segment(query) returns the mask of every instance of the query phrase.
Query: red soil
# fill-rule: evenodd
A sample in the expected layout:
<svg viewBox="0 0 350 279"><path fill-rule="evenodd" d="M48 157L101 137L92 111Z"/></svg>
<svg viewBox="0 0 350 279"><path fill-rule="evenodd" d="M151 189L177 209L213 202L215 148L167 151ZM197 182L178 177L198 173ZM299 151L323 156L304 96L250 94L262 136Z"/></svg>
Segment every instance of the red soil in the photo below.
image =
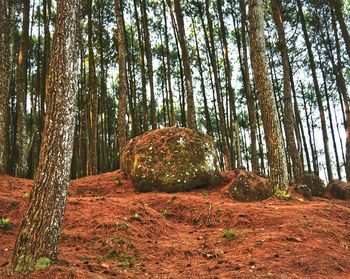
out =
<svg viewBox="0 0 350 279"><path fill-rule="evenodd" d="M60 245L59 261L46 270L37 272L22 278L278 278L350 278L350 202L315 198L311 201L286 201L272 198L262 202L244 203L233 201L225 192L225 187L234 176L233 172L225 173L220 185L185 193L168 194L162 193L137 193L132 184L125 180L120 170L109 173L85 178L73 181L70 187L70 195ZM0 176L0 218L9 218L13 228L9 231L0 230L0 278L20 278L18 275L9 276L9 263L22 217L28 204L28 195L33 181ZM231 234L226 231L232 229Z"/></svg>

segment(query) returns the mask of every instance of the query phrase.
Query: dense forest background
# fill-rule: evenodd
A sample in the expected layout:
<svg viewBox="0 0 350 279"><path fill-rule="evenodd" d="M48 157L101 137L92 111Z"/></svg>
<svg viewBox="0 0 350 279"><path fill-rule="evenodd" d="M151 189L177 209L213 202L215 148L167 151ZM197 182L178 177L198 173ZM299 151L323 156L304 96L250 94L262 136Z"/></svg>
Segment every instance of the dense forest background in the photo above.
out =
<svg viewBox="0 0 350 279"><path fill-rule="evenodd" d="M128 140L151 129L167 126L195 126L198 130L212 135L215 139L220 166L222 170L243 166L268 174L267 148L264 135L263 122L253 78L250 47L250 28L247 3L243 0L204 0L198 1L137 0L123 1L122 12L125 39L126 96L123 105L126 110L125 126ZM332 0L280 1L265 1L264 10L266 48L269 78L272 84L289 172L292 177L292 158L294 149L302 155L302 164L306 172L314 172L327 180L334 178L345 179L347 156L346 129L349 118L349 101L348 92L350 77L349 1ZM118 124L117 118L120 95L118 56L118 39L116 25L116 3L112 0L88 0L83 3L83 13L79 38L79 62L75 65L79 69L73 158L71 177L76 178L113 170L119 167ZM31 178L37 168L47 102L47 81L53 33L56 19L56 3L50 0L17 2L12 7L9 37L13 39L12 51L4 59L10 58L11 73L9 94L2 94L0 111L5 129L0 129L6 170L9 174ZM292 128L295 138L291 141L287 131L288 119L293 119ZM283 50L287 51L289 72L283 64ZM193 101L194 118L188 117L188 104ZM286 94L286 79L290 81L291 99ZM285 42L281 41L281 25L285 36ZM186 54L182 48L185 44L187 48Z"/></svg>

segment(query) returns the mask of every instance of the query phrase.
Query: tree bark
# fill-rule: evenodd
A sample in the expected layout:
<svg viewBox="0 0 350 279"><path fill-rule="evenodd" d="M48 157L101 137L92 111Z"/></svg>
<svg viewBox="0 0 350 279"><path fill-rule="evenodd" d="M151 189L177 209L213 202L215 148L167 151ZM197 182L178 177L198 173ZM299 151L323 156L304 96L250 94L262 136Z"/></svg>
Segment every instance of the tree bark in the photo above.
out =
<svg viewBox="0 0 350 279"><path fill-rule="evenodd" d="M331 7L334 9L336 16L337 19L339 23L343 38L344 38L345 44L345 45L349 59L350 59L350 35L342 12L342 8L341 5L342 1L340 0L329 0L330 2Z"/></svg>
<svg viewBox="0 0 350 279"><path fill-rule="evenodd" d="M313 53L311 42L307 31L305 19L303 14L302 7L300 0L297 0L298 12L301 24L302 24L302 28L307 49L309 60L310 66L312 73L312 75L317 102L320 114L322 133L323 137L325 157L327 169L328 179L331 181L333 178L333 174L332 170L331 159L329 150L328 139L327 127L324 109L322 101L322 98L319 86L316 69L316 65Z"/></svg>
<svg viewBox="0 0 350 279"><path fill-rule="evenodd" d="M283 26L283 21L282 6L280 0L272 0L271 3L273 14L274 20L277 28L278 34L278 45L280 52L282 60L283 71L284 89L284 123L286 136L287 146L287 150L292 161L292 167L294 178L299 181L304 170L300 152L296 145L294 129L295 123L295 119L293 111L293 107L291 87L289 60L288 52L286 43L285 34Z"/></svg>
<svg viewBox="0 0 350 279"><path fill-rule="evenodd" d="M126 125L125 121L126 113L126 102L127 88L126 65L126 50L124 24L122 6L122 0L115 0L115 12L117 25L118 47L118 54L119 76L119 87L118 118L117 122L118 130L118 134L119 154L121 154L125 147L126 143L127 134L126 133Z"/></svg>
<svg viewBox="0 0 350 279"><path fill-rule="evenodd" d="M148 23L147 12L147 1L145 0L141 0L141 13L143 25L143 29L145 42L145 48L147 64L147 72L150 88L150 93L151 101L150 99L151 111L151 125L153 130L157 128L156 109L156 105L154 89L153 71L152 52L150 38Z"/></svg>
<svg viewBox="0 0 350 279"><path fill-rule="evenodd" d="M259 170L257 151L257 139L256 130L257 124L255 108L255 101L250 86L250 82L248 62L247 48L246 27L246 6L244 0L240 0L241 22L241 31L242 35L241 40L242 40L243 60L243 67L241 67L243 80L243 84L245 93L247 100L249 119L250 132L251 144L251 156L252 170L260 171Z"/></svg>
<svg viewBox="0 0 350 279"><path fill-rule="evenodd" d="M18 272L28 272L33 271L38 260L42 258L47 258L51 260L56 260L58 251L57 247L60 236L60 228L63 220L67 199L70 170L73 148L76 82L76 62L78 55L78 46L77 42L80 19L80 5L79 0L58 1L57 10L56 28L53 43L53 50L48 79L48 104L38 169L34 179L34 185L30 197L30 204L24 217L14 251L12 262L12 270Z"/></svg>
<svg viewBox="0 0 350 279"><path fill-rule="evenodd" d="M174 0L174 7L178 28L179 41L181 49L182 55L182 59L184 71L185 81L187 93L187 117L188 127L191 129L196 129L196 118L195 111L194 98L192 80L192 76L190 63L187 46L186 39L184 23L183 16L181 8L180 0Z"/></svg>
<svg viewBox="0 0 350 279"><path fill-rule="evenodd" d="M89 137L88 156L88 166L87 175L93 175L97 173L97 152L98 118L97 81L95 61L92 38L93 36L92 8L92 0L89 0L87 6L88 4L88 51L89 73L88 77L89 85L88 114L89 123L88 121L89 132L88 137Z"/></svg>
<svg viewBox="0 0 350 279"><path fill-rule="evenodd" d="M28 58L29 42L29 0L23 1L22 28L22 32L20 40L20 45L18 57L17 78L16 86L17 94L17 155L16 172L16 176L25 178L27 176L28 168L28 161L29 147L26 123L26 117L27 81Z"/></svg>
<svg viewBox="0 0 350 279"><path fill-rule="evenodd" d="M234 90L232 86L232 74L230 61L228 53L228 45L226 35L226 28L224 22L223 14L222 9L222 0L217 0L217 5L220 24L220 31L221 37L223 44L223 51L225 71L227 86L227 93L229 97L229 101L231 109L231 113L233 114L233 121L235 140L234 138L235 144L235 148L237 156L236 158L237 162L237 166L238 168L242 165L241 151L240 136L238 120L237 116L236 103L236 99Z"/></svg>
<svg viewBox="0 0 350 279"><path fill-rule="evenodd" d="M268 151L268 159L270 170L270 178L275 188L282 189L286 189L288 185L288 177L285 154L283 148L282 135L280 130L276 104L273 95L271 84L268 78L268 74L266 62L266 54L265 39L263 25L264 20L263 7L263 0L249 0L250 41L251 43L251 57L255 83L261 111L266 143Z"/></svg>
<svg viewBox="0 0 350 279"><path fill-rule="evenodd" d="M11 76L11 35L10 4L8 0L0 0L0 173L6 173L7 167L7 149L8 127L8 113L9 95Z"/></svg>

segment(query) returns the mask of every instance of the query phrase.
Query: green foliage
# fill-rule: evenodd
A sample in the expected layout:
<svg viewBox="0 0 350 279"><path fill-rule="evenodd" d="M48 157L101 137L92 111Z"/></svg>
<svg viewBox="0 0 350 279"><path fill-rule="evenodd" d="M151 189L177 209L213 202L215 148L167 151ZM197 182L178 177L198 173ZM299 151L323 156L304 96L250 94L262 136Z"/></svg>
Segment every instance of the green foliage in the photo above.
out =
<svg viewBox="0 0 350 279"><path fill-rule="evenodd" d="M204 191L200 194L203 196L210 196L210 193L208 191Z"/></svg>
<svg viewBox="0 0 350 279"><path fill-rule="evenodd" d="M166 217L170 215L170 213L165 209L166 210L162 210L161 213L162 215Z"/></svg>
<svg viewBox="0 0 350 279"><path fill-rule="evenodd" d="M277 189L276 191L275 189L274 195L276 198L284 200L288 200L287 201L292 199L292 198L288 193L287 191L281 189Z"/></svg>
<svg viewBox="0 0 350 279"><path fill-rule="evenodd" d="M6 231L10 230L11 228L11 224L9 219L7 218L2 218L0 221L0 229Z"/></svg>
<svg viewBox="0 0 350 279"><path fill-rule="evenodd" d="M138 214L136 214L132 216L131 219L134 220L141 221L141 216Z"/></svg>
<svg viewBox="0 0 350 279"><path fill-rule="evenodd" d="M44 257L39 258L36 262L35 269L35 270L39 270L47 268L52 264L52 260L49 260L51 259Z"/></svg>
<svg viewBox="0 0 350 279"><path fill-rule="evenodd" d="M10 201L10 206L13 207L18 207L19 203L16 201L12 201L11 203Z"/></svg>
<svg viewBox="0 0 350 279"><path fill-rule="evenodd" d="M115 230L127 231L130 227L131 226L127 223L116 223L115 228L117 229Z"/></svg>
<svg viewBox="0 0 350 279"><path fill-rule="evenodd" d="M228 229L224 230L224 232L223 237L229 240L231 240L237 236L238 234L238 232L232 229Z"/></svg>

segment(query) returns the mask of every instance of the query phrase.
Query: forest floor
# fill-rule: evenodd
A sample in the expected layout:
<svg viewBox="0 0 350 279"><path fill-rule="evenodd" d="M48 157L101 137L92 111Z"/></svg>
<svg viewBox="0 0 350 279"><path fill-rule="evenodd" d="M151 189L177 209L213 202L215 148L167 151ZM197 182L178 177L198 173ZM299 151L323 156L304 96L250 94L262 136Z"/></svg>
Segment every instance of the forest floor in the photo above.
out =
<svg viewBox="0 0 350 279"><path fill-rule="evenodd" d="M310 201L293 200L289 201L273 198L260 202L245 203L233 201L225 192L225 187L235 176L234 172L224 173L221 182L206 189L200 189L191 192L171 194L159 193L138 193L132 184L125 179L121 170L72 181L70 188L68 204L59 249L59 261L49 268L21 278L218 278L350 278L350 201L331 200L316 198ZM9 218L13 228L7 231L0 230L0 278L20 278L8 275L9 265L20 223L28 202L32 181L4 176L0 176L0 218Z"/></svg>

